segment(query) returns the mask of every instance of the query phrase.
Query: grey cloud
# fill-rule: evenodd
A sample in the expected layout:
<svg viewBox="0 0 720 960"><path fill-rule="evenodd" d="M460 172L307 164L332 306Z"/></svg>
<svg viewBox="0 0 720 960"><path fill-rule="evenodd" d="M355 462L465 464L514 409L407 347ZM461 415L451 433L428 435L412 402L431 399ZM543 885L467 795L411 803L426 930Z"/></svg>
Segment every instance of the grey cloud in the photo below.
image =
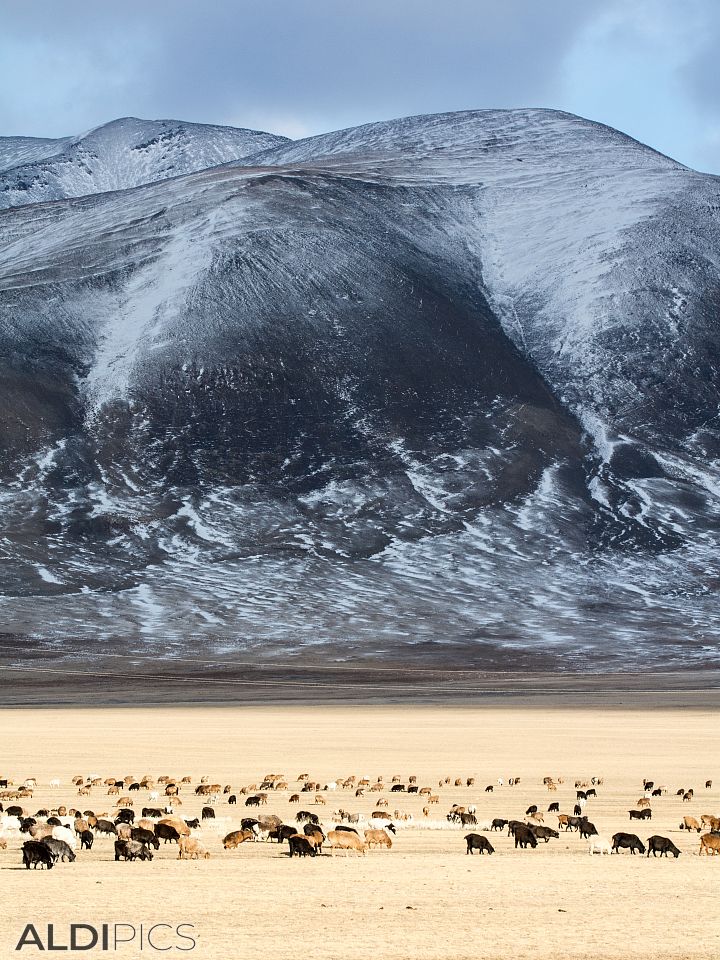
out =
<svg viewBox="0 0 720 960"><path fill-rule="evenodd" d="M292 3L282 0L261 4L176 2L130 3L114 6L46 0L33 4L33 15L16 7L3 19L3 47L12 46L30 62L20 85L0 105L0 125L4 132L21 132L58 136L125 114L242 123L244 117L290 117L314 132L390 116L474 107L542 104L552 87L553 71L574 34L603 3L561 0L549 6L530 0L437 3L418 0Z"/></svg>

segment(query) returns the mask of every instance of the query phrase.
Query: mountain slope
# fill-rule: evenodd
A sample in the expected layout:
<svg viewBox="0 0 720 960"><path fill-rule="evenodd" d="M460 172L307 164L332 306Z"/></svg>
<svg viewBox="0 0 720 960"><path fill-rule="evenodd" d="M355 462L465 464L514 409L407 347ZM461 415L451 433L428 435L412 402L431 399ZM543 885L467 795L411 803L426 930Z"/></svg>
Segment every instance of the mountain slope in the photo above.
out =
<svg viewBox="0 0 720 960"><path fill-rule="evenodd" d="M596 668L642 662L649 666L706 662L717 648L714 602L719 513L717 303L718 180L691 171L606 127L553 111L480 111L395 121L280 145L234 163L115 193L9 210L0 215L0 343L3 359L2 589L7 629L19 633L179 645L200 640L214 650L248 649L258 656L326 648L339 658L378 656L463 663L532 662Z"/></svg>
<svg viewBox="0 0 720 960"><path fill-rule="evenodd" d="M166 120L156 121L123 118L104 125L78 137L53 140L13 137L0 139L0 208L126 189L221 164L282 143L286 138L251 130Z"/></svg>

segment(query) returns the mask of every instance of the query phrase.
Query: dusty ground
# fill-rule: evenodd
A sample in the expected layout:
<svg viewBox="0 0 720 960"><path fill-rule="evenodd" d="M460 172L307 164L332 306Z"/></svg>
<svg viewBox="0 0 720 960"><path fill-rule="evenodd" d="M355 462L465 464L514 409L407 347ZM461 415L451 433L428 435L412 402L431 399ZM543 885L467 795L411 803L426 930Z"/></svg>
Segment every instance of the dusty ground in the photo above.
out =
<svg viewBox="0 0 720 960"><path fill-rule="evenodd" d="M466 857L462 829L423 828L420 797L391 795L388 807L414 814L415 826L400 830L392 851L373 851L367 856L288 860L285 847L257 843L224 853L219 840L247 811L218 802L216 828L201 831L213 855L208 862L177 861L175 846L162 847L154 862L114 863L111 839L101 838L73 864L60 864L50 872L22 870L18 837L0 855L0 957L40 955L36 950L13 950L25 922L55 922L61 935L69 922L193 923L198 942L193 952L139 950L137 946L114 953L84 952L87 957L191 956L203 960L242 960L247 957L298 958L318 960L512 958L717 958L720 954L720 858L698 858L699 837L677 829L684 814L720 813L720 712L713 693L684 695L682 709L646 702L638 709L538 706L518 700L512 706L304 706L6 709L0 713L0 777L36 776L41 783L27 809L79 802L69 781L74 774L202 776L238 787L258 782L266 772L285 772L293 789L300 771L322 781L350 775L417 777L441 796L432 816L441 820L453 802L477 804L479 817L521 817L530 802L545 810L554 799L572 813L575 779L602 776L605 784L585 809L604 835L625 831L670 836L683 852L677 862L628 856L588 857L586 844L574 833L527 851L514 850L506 836L489 834L497 852L493 857ZM654 801L652 822L630 825L627 812L640 796L643 775L668 786L670 794ZM327 807L302 803L328 822L337 807L370 813L375 794L356 800L350 790L327 795ZM284 795L272 795L265 809L289 821L297 810ZM103 787L79 803L98 812L112 809ZM444 776L477 778L474 788L436 787ZM183 816L196 816L202 804L184 790ZM566 778L557 793L550 795L541 783L544 775ZM673 794L680 786L695 788L695 801L685 805ZM54 776L63 780L60 790L47 786ZM508 787L508 777L521 777L520 786ZM708 777L716 781L712 791L702 787ZM141 792L136 807L149 802Z"/></svg>

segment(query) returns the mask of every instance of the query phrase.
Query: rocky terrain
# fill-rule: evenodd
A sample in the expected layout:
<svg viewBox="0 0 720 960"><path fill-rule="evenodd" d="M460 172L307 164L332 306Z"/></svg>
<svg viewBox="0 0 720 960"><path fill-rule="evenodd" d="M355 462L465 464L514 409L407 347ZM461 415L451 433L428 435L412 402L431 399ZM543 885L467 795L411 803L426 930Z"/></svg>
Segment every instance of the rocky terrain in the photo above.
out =
<svg viewBox="0 0 720 960"><path fill-rule="evenodd" d="M295 142L261 133L171 122L117 121L83 137L60 141L0 140L0 361L1 365L0 608L5 634L82 648L237 655L469 665L534 665L590 670L716 665L720 438L718 431L720 184L603 125L549 110L471 111L379 123Z"/></svg>

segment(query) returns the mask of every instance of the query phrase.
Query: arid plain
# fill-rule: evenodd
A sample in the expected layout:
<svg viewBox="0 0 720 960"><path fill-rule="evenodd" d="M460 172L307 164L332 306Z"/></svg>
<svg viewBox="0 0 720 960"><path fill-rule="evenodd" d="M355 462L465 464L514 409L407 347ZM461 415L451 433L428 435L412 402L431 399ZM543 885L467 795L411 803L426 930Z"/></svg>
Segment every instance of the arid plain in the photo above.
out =
<svg viewBox="0 0 720 960"><path fill-rule="evenodd" d="M70 923L193 924L198 946L191 952L170 951L156 955L232 960L254 957L366 960L514 958L532 960L641 957L712 960L720 956L720 857L698 857L699 836L677 829L684 815L720 814L720 714L714 694L692 691L652 703L632 696L571 707L521 698L511 705L284 705L4 709L0 715L2 746L0 777L39 779L33 799L21 802L30 811L62 803L98 812L114 810L104 785L82 799L70 782L74 774L193 777L176 811L189 818L199 815L202 803L192 789L204 774L238 791L272 772L286 774L291 789L271 794L264 811L291 822L300 807L316 812L328 828L338 807L369 815L378 796L387 796L389 808L413 815L412 825L400 825L391 851L374 849L366 855L289 859L286 845L247 842L235 851L223 851L221 840L247 813L241 795L233 808L222 797L215 806L217 821L198 832L211 853L209 861L179 861L175 844L162 846L152 862L114 862L112 839L102 836L72 864L60 863L51 871L24 870L17 834L0 853L0 881L4 908L0 917L0 957L39 955L36 949L14 950L25 923L54 924L61 933ZM515 850L506 834L489 833L496 855L466 857L463 829L443 822L452 803L476 804L478 818L522 818L531 802L544 812L552 801L571 814L575 801L575 780L604 779L585 811L604 836L623 831L671 837L681 851L679 859L588 855L588 845L574 832L527 850ZM301 806L287 802L301 771L323 783L351 776L385 779L388 790L356 799L353 790L326 791L324 807L305 794ZM643 776L667 786L668 794L652 800L652 821L630 824L628 814L642 794ZM394 774L406 783L411 775L440 795L427 823L421 796L388 793ZM148 957L155 953L136 944L111 954L88 950L83 956ZM437 786L445 777L476 778L473 787ZM545 775L565 779L554 794L542 785ZM685 804L674 793L681 787L694 787L694 800ZM142 791L135 795L135 809L151 804Z"/></svg>

